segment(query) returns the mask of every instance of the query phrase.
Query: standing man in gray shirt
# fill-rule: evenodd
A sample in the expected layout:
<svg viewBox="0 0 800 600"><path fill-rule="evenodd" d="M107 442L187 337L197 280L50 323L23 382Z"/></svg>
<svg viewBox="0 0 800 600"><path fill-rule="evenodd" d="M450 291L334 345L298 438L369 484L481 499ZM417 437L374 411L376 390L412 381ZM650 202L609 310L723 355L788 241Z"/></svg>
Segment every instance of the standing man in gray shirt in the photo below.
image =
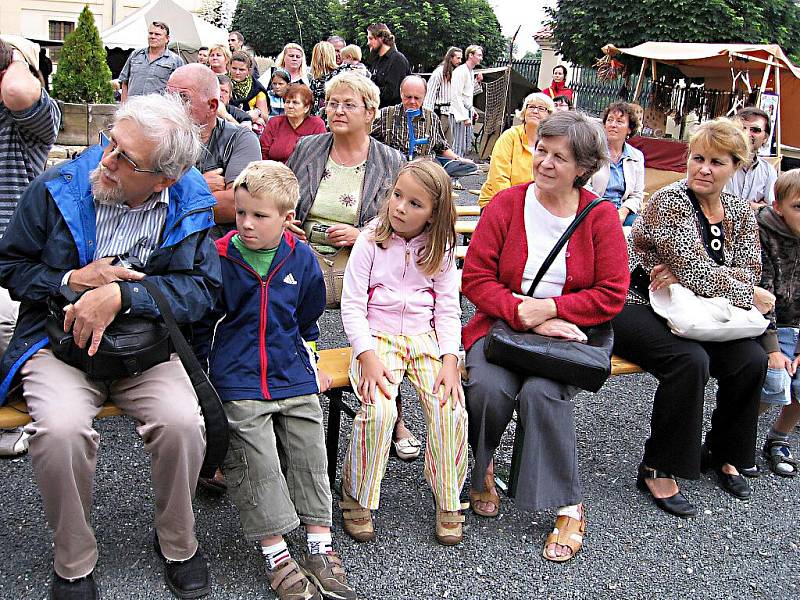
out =
<svg viewBox="0 0 800 600"><path fill-rule="evenodd" d="M169 41L169 26L162 22L154 21L150 25L148 31L148 47L136 50L130 55L121 72L119 78L121 85L121 101L125 102L129 95L141 95L162 92L166 87L167 81L174 70L185 64L184 60L178 55L167 48Z"/></svg>

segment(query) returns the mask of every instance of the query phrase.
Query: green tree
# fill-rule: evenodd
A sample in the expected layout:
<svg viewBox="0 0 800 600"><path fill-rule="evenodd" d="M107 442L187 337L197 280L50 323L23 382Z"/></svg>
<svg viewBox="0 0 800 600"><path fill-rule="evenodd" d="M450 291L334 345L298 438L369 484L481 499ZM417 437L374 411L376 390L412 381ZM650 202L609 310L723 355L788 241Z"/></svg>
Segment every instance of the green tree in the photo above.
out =
<svg viewBox="0 0 800 600"><path fill-rule="evenodd" d="M448 47L453 46L465 47L472 44L481 45L484 49L483 65L490 65L505 52L506 42L493 9L487 0L395 0L388 4L385 0L343 0L336 8L337 32L350 42L359 44L367 55L366 36L366 26L376 22L386 23L396 37L398 47L406 56L414 69L430 70L440 63Z"/></svg>
<svg viewBox="0 0 800 600"><path fill-rule="evenodd" d="M282 0L239 0L233 18L231 29L240 31L249 45L260 55L273 57L280 53L286 43L293 42L301 44L310 60L310 51L317 42L328 38L334 28L334 13L337 8L335 0L293 0L289 2Z"/></svg>
<svg viewBox="0 0 800 600"><path fill-rule="evenodd" d="M549 9L550 22L559 51L567 60L589 66L601 53L601 47L609 43L622 47L630 47L646 41L779 43L787 53L796 56L800 51L800 8L791 0L706 0L699 2L692 0L641 0L633 4L628 0L557 0L556 7Z"/></svg>
<svg viewBox="0 0 800 600"><path fill-rule="evenodd" d="M113 88L111 84L111 72L106 61L107 56L92 14L87 5L81 12L76 29L65 38L56 73L53 78L53 96L65 102L76 103L110 103L114 101Z"/></svg>

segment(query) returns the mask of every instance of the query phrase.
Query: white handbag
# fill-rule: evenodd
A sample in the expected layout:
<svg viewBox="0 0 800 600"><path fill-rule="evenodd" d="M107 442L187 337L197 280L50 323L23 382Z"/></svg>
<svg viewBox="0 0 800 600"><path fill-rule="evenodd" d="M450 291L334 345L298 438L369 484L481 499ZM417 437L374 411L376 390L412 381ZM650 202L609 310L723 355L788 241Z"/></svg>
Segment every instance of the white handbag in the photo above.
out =
<svg viewBox="0 0 800 600"><path fill-rule="evenodd" d="M698 341L721 342L756 337L762 334L770 323L754 306L747 310L734 306L728 299L720 297L708 298L698 296L680 284L676 283L649 293L651 306L656 313L665 319L673 334L677 336Z"/></svg>

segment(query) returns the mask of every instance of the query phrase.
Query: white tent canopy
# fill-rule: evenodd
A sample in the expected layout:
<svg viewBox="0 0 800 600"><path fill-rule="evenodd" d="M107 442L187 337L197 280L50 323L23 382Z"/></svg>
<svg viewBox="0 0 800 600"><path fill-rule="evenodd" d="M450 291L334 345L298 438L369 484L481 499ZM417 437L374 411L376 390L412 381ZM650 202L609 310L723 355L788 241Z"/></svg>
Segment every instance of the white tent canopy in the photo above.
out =
<svg viewBox="0 0 800 600"><path fill-rule="evenodd" d="M170 48L176 48L180 51L196 51L199 47L217 44L227 44L228 32L224 29L212 25L181 7L172 0L152 0L148 4L135 11L126 18L100 34L105 48L117 48L128 50L146 47L149 24L153 21L162 21L170 27Z"/></svg>

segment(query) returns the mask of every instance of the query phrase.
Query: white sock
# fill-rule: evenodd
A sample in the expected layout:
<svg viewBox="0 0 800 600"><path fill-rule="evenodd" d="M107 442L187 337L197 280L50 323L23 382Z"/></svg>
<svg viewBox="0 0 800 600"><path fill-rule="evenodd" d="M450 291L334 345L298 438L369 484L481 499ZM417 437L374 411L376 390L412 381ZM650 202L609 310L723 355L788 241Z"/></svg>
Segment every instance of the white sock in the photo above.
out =
<svg viewBox="0 0 800 600"><path fill-rule="evenodd" d="M580 505L568 505L560 508L557 513L558 516L567 516L577 520L581 520L582 516L581 517Z"/></svg>
<svg viewBox="0 0 800 600"><path fill-rule="evenodd" d="M308 554L327 554L333 551L332 546L332 535L329 531L328 533L307 533Z"/></svg>
<svg viewBox="0 0 800 600"><path fill-rule="evenodd" d="M261 546L261 551L268 563L270 570L274 570L281 563L290 558L290 554L285 540L282 540L276 544L269 546Z"/></svg>

